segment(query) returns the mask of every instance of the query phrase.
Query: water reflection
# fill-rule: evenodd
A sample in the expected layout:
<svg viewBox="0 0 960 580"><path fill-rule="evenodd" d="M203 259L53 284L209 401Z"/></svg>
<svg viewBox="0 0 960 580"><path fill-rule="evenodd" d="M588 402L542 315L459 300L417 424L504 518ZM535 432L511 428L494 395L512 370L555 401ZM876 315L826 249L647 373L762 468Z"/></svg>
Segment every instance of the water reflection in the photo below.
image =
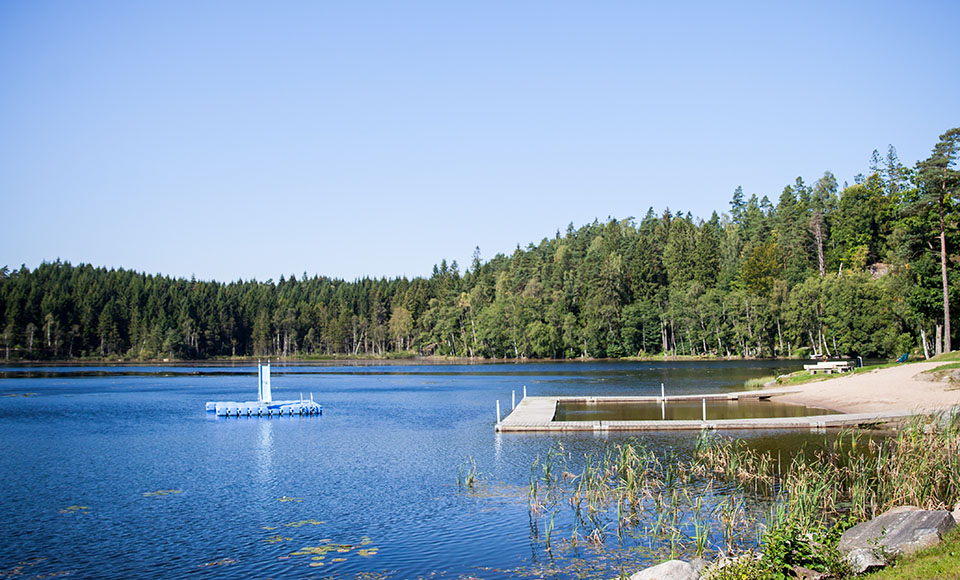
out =
<svg viewBox="0 0 960 580"><path fill-rule="evenodd" d="M273 470L273 419L260 420L257 426L258 434L257 461L257 467L260 478L263 483L269 482L272 478Z"/></svg>
<svg viewBox="0 0 960 580"><path fill-rule="evenodd" d="M837 412L819 408L762 400L720 401L707 401L705 407L701 401L682 400L665 403L637 403L605 402L597 403L562 401L558 402L555 421L633 421L676 420L695 421L703 419L704 408L707 420L801 417L833 414Z"/></svg>
<svg viewBox="0 0 960 580"><path fill-rule="evenodd" d="M317 417L217 419L203 410L206 400L249 400L257 377L240 366L118 369L103 367L104 376L70 375L69 369L29 368L35 377L0 379L0 395L34 393L38 396L0 396L0 465L8 492L0 497L0 525L12 535L0 545L0 571L35 555L48 558L34 568L35 575L72 571L77 577L119 578L183 578L195 576L200 565L208 577L373 578L388 570L392 578L414 578L435 572L438 579L477 576L490 580L549 576L559 580L616 577L616 559L626 552L639 562L656 557L642 541L625 540L628 549L617 551L615 526L607 530L609 552L602 554L590 544L571 549L568 543L578 525L581 540L594 530L580 524L566 502L532 516L528 500L532 468L539 456L538 474L551 448L560 442L570 458L566 470L579 474L583 461L633 437L644 442L666 464L691 453L696 434L668 433L627 434L618 432L498 434L493 429L495 400L507 410L512 391L548 396L659 395L662 381L672 395L741 388L745 379L776 374L783 363L561 363L363 367L286 367L274 388L290 399L313 391L325 414ZM342 562L288 558L294 549L333 542L360 546L367 534L383 549L377 555L352 553ZM804 433L749 433L737 433L759 446L783 448L783 462L801 445L824 440ZM483 485L469 493L457 489L457 470L467 457L474 459ZM144 491L183 489L165 501L148 501ZM58 512L71 505L91 506L87 515ZM703 508L711 511L724 497L715 489ZM286 523L310 520L324 523L285 528ZM548 525L552 533L553 551L544 550ZM264 541L276 535L291 539L272 543Z"/></svg>

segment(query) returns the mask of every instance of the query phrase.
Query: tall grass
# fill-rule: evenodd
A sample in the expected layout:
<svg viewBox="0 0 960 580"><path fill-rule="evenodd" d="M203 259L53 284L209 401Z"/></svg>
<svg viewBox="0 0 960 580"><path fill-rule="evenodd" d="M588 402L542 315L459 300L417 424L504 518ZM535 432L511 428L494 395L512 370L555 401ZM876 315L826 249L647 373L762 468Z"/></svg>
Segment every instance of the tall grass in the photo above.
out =
<svg viewBox="0 0 960 580"><path fill-rule="evenodd" d="M766 376L748 379L744 383L745 389L760 389L771 383L776 383L778 377L772 376Z"/></svg>
<svg viewBox="0 0 960 580"><path fill-rule="evenodd" d="M817 451L803 450L785 458L778 452L761 452L736 439L705 432L699 437L691 458L679 459L655 452L636 440L574 458L559 445L533 463L529 488L531 517L550 512L550 522L543 522L548 541L554 530L554 518L565 503L573 513L573 539L582 538L591 544L603 543L614 532L621 542L631 536L654 552L673 555L689 552L698 556L713 550L731 554L764 542L764 530L782 530L834 529L836 522L864 521L894 506L909 504L929 509L951 508L960 497L960 414L911 419L896 435L879 437L863 431L842 431Z"/></svg>
<svg viewBox="0 0 960 580"><path fill-rule="evenodd" d="M693 468L700 473L712 473L762 492L773 493L784 503L787 514L806 523L824 522L848 514L859 520L869 519L886 510L899 505L913 505L927 509L948 509L960 498L960 413L930 417L918 416L913 418L893 437L879 439L869 437L862 431L843 431L824 449L813 454L800 453L793 457L785 473L778 473L779 458L747 448L743 441L712 436L701 438Z"/></svg>

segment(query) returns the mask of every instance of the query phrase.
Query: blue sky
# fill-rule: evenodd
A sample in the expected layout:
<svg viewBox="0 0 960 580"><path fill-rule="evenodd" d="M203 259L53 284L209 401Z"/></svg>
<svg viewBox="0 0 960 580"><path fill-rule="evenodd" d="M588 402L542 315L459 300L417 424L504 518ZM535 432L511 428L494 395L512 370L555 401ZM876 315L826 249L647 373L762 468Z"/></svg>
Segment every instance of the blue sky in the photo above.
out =
<svg viewBox="0 0 960 580"><path fill-rule="evenodd" d="M871 151L893 145L906 165L927 156L941 133L960 124L960 93L955 26L960 20L960 2L525 2L267 2L219 1L100 2L0 1L0 267L56 260L223 281L306 273L342 278L427 275L442 258L467 266L476 245L484 259L596 219L642 217L649 208L689 211L702 218L727 209L734 188L775 199L799 175L810 183L830 169L842 183L867 170Z"/></svg>

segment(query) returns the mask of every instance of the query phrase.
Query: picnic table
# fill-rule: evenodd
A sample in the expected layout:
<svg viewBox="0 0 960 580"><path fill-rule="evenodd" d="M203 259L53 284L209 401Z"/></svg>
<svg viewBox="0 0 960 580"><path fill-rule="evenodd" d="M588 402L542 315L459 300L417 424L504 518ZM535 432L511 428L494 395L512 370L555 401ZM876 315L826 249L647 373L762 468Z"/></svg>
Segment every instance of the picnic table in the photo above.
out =
<svg viewBox="0 0 960 580"><path fill-rule="evenodd" d="M804 370L808 371L812 374L822 373L827 374L839 373L851 371L855 366L852 361L823 361L818 363L809 365L804 365Z"/></svg>

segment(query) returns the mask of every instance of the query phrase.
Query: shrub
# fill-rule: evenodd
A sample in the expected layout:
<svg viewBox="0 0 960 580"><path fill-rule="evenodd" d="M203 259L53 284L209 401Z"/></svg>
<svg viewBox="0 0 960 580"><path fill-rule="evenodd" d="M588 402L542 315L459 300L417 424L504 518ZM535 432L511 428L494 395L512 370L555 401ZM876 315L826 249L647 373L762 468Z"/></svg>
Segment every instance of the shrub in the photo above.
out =
<svg viewBox="0 0 960 580"><path fill-rule="evenodd" d="M752 553L747 553L734 557L721 559L709 565L702 573L701 580L780 580L784 577L771 569L763 560L760 554Z"/></svg>

